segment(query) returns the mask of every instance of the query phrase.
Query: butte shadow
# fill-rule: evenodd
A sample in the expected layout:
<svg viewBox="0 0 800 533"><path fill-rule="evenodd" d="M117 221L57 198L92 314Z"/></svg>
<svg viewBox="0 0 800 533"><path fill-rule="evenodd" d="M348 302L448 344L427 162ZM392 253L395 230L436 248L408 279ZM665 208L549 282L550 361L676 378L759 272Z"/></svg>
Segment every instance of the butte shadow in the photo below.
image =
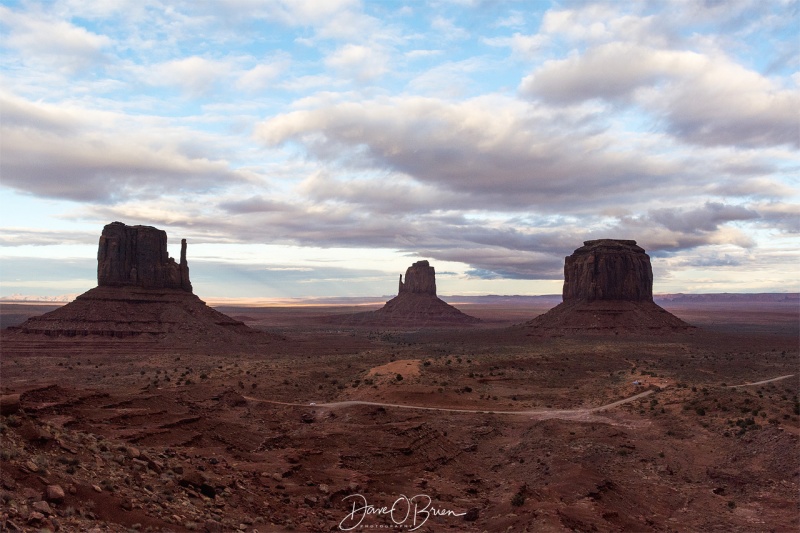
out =
<svg viewBox="0 0 800 533"><path fill-rule="evenodd" d="M168 256L166 232L150 226L129 226L117 221L105 226L99 239L97 276L98 286L84 293L71 302L51 312L29 319L25 322L4 332L4 342L36 337L77 337L87 341L109 338L155 343L175 349L226 351L244 346L260 345L281 338L254 330L243 323L209 307L193 293L186 256L186 239L182 240L180 263Z"/></svg>
<svg viewBox="0 0 800 533"><path fill-rule="evenodd" d="M435 271L428 261L418 261L406 270L405 279L400 275L398 295L387 302L382 308L374 311L325 318L325 322L347 325L355 325L396 327L467 325L481 322L479 319L466 314L437 297L436 292Z"/></svg>
<svg viewBox="0 0 800 533"><path fill-rule="evenodd" d="M544 335L566 335L572 333L655 333L684 332L696 329L654 303L652 293L653 276L649 255L632 240L601 239L587 241L571 255L565 258L563 294L563 303L522 325L536 333Z"/></svg>

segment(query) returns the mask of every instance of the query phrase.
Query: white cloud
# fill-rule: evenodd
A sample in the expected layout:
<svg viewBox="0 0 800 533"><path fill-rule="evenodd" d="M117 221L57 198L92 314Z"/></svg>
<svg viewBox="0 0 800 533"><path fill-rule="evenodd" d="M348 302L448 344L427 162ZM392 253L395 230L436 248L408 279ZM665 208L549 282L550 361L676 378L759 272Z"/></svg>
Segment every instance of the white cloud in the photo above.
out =
<svg viewBox="0 0 800 533"><path fill-rule="evenodd" d="M483 40L487 45L497 47L507 47L511 49L513 53L524 58L534 58L545 45L549 43L549 39L546 35L540 34L526 35L518 33L514 33L511 37L502 37L484 38Z"/></svg>
<svg viewBox="0 0 800 533"><path fill-rule="evenodd" d="M110 48L115 43L110 37L98 34L64 20L55 19L42 13L22 13L0 5L0 24L8 28L8 33L4 40L4 46L16 49L23 62L43 62L54 68L70 73L75 71L87 69L103 61L104 50Z"/></svg>
<svg viewBox="0 0 800 533"><path fill-rule="evenodd" d="M268 87L287 69L289 62L287 58L279 58L274 60L261 63L247 70L240 75L236 82L237 88L250 92L256 92L264 89Z"/></svg>
<svg viewBox="0 0 800 533"><path fill-rule="evenodd" d="M800 145L800 138L797 134L796 110L800 107L800 94L795 90L787 89L758 73L747 69L721 56L713 57L689 51L659 50L626 43L615 42L591 48L584 54L546 62L521 82L520 91L524 95L556 104L569 104L595 98L626 103L635 103L664 121L668 132L689 142L710 145L766 146L785 144Z"/></svg>
<svg viewBox="0 0 800 533"><path fill-rule="evenodd" d="M368 46L348 44L330 54L325 60L325 64L342 75L353 79L360 83L365 83L380 77L388 71L388 56L378 48Z"/></svg>
<svg viewBox="0 0 800 533"><path fill-rule="evenodd" d="M475 82L471 77L487 68L486 62L478 58L471 58L463 61L453 62L449 61L441 63L417 75L409 81L407 87L409 92L422 96L430 96L454 99L462 97L466 94L472 92Z"/></svg>
<svg viewBox="0 0 800 533"><path fill-rule="evenodd" d="M143 69L141 73L147 83L158 85L175 86L180 88L189 95L198 96L208 93L213 89L215 85L225 80L233 72L233 66L230 62L210 59L197 56L191 56L184 58L171 60Z"/></svg>
<svg viewBox="0 0 800 533"><path fill-rule="evenodd" d="M455 25L455 23L450 19L440 16L435 16L431 22L431 29L441 38L448 40L463 40L469 38L469 32Z"/></svg>

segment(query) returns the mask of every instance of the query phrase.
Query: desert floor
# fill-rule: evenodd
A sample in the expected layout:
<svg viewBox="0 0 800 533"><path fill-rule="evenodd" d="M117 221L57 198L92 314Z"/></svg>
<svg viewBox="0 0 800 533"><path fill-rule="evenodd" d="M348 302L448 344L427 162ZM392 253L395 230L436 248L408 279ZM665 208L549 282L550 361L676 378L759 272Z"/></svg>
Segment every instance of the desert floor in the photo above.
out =
<svg viewBox="0 0 800 533"><path fill-rule="evenodd" d="M520 325L548 307L461 305L460 310L484 320L477 326L440 328L362 328L325 325L326 315L355 312L354 307L219 307L222 312L276 336L270 344L225 355L207 347L155 339L77 338L0 339L0 376L4 401L0 445L0 530L121 531L607 531L797 531L800 527L800 429L798 329L800 318L796 303L697 304L666 308L698 329L671 335L540 336ZM2 310L4 326L53 307L4 303ZM64 498L44 494L50 484L64 489Z"/></svg>

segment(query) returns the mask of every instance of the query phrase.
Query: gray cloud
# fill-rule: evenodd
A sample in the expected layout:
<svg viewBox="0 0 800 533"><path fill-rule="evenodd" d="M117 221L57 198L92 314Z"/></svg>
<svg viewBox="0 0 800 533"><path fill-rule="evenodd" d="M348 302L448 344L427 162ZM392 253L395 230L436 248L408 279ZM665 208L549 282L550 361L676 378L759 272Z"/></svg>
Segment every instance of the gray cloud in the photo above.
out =
<svg viewBox="0 0 800 533"><path fill-rule="evenodd" d="M676 161L637 150L635 145L618 143L615 135L587 122L585 113L555 113L510 99L486 97L456 104L436 99L408 97L350 103L336 103L310 110L280 115L260 123L255 134L269 146L298 142L316 159L357 171L375 170L401 173L424 185L439 188L444 192L437 197L443 209L470 207L502 210L537 209L545 211L574 210L589 204L594 208L635 200L657 188L662 195L672 187L684 186L689 178ZM473 202L466 204L446 204L455 195L467 195ZM702 184L704 178L696 172L688 172L695 183Z"/></svg>
<svg viewBox="0 0 800 533"><path fill-rule="evenodd" d="M70 244L97 244L100 232L99 231L95 234L86 232L41 230L34 230L23 228L3 227L0 236L0 245L9 247L29 245L38 246L44 246Z"/></svg>
<svg viewBox="0 0 800 533"><path fill-rule="evenodd" d="M702 208L686 209L664 208L651 211L648 218L652 221L670 230L690 233L714 231L722 224L733 221L753 220L761 217L757 212L740 205L730 205L708 202Z"/></svg>
<svg viewBox="0 0 800 533"><path fill-rule="evenodd" d="M292 210L292 207L286 204L268 199L259 195L247 198L222 202L218 205L222 210L230 214L246 214L270 212L282 211L283 212Z"/></svg>
<svg viewBox="0 0 800 533"><path fill-rule="evenodd" d="M51 105L35 103L7 95L0 95L0 112L5 117L0 125L3 141L0 145L0 160L2 165L3 185L39 196L91 202L113 202L123 198L150 197L163 193L202 192L248 179L244 174L230 169L226 161L211 161L204 156L189 155L185 149L193 150L198 147L192 142L183 147L173 140L173 133L145 127L133 134L117 123L125 118L106 113L74 108L60 109ZM9 121L4 120L8 111Z"/></svg>
<svg viewBox="0 0 800 533"><path fill-rule="evenodd" d="M721 53L715 56L689 51L650 48L627 42L612 42L590 48L582 55L546 62L521 82L520 91L524 96L560 105L598 99L636 104L664 121L667 132L688 142L705 145L760 146L800 145L795 111L800 107L800 94L793 88L783 87L758 73L735 63Z"/></svg>

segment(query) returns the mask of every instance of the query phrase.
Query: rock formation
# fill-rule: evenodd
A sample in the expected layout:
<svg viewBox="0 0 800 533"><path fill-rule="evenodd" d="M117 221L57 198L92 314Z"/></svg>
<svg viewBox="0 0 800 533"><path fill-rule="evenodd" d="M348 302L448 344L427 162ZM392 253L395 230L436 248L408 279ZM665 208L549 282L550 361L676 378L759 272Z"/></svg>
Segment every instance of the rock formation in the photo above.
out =
<svg viewBox="0 0 800 533"><path fill-rule="evenodd" d="M398 294L410 293L417 294L424 294L436 297L435 271L426 259L415 263L406 270L406 281L404 284L402 275L400 276Z"/></svg>
<svg viewBox="0 0 800 533"><path fill-rule="evenodd" d="M555 334L570 332L609 332L617 334L622 331L670 331L691 329L692 327L654 303L652 293L653 275L649 256L632 240L599 239L587 241L571 255L565 258L562 303L524 325L540 331Z"/></svg>
<svg viewBox="0 0 800 533"><path fill-rule="evenodd" d="M99 286L132 286L157 289L168 288L192 291L186 255L186 239L181 240L181 250L180 265L167 254L167 232L148 226L128 226L120 222L114 222L105 226L100 237L98 251L98 266L97 273Z"/></svg>
<svg viewBox="0 0 800 533"><path fill-rule="evenodd" d="M164 231L148 226L128 226L117 221L104 227L98 246L98 286L79 296L67 305L45 314L31 318L19 326L9 329L11 335L58 337L101 338L123 338L154 343L170 343L174 349L229 351L243 344L266 342L275 337L251 329L243 323L209 307L193 293L186 256L186 241L182 240L180 264L167 255L167 236ZM12 337L4 337L4 342L12 341Z"/></svg>
<svg viewBox="0 0 800 533"><path fill-rule="evenodd" d="M406 270L404 283L402 274L399 281L398 296L388 301L380 310L337 317L333 317L328 321L355 325L410 326L469 324L481 321L464 313L440 299L436 294L435 271L428 261L423 260L415 263Z"/></svg>
<svg viewBox="0 0 800 533"><path fill-rule="evenodd" d="M649 257L642 248L636 245L636 241L626 240L601 239L584 242L584 246L575 250L573 254L565 258L563 296L563 301L581 300L590 301L601 300L652 301L652 290L653 276Z"/></svg>

